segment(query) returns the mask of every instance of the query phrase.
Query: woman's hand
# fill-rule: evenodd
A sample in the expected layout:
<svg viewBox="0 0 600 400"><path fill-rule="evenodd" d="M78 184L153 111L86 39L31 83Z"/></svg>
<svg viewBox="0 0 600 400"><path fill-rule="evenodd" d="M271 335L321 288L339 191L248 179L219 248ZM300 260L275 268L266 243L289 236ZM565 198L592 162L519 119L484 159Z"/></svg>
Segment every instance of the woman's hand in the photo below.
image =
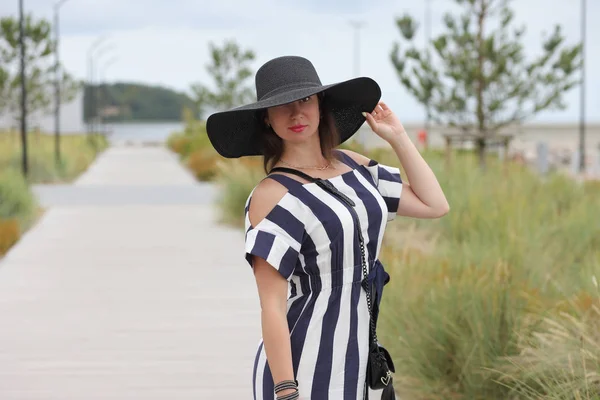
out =
<svg viewBox="0 0 600 400"><path fill-rule="evenodd" d="M363 113L368 124L375 133L383 139L389 142L395 139L399 136L405 134L404 127L398 118L388 107L385 103L380 101L373 111L370 113Z"/></svg>

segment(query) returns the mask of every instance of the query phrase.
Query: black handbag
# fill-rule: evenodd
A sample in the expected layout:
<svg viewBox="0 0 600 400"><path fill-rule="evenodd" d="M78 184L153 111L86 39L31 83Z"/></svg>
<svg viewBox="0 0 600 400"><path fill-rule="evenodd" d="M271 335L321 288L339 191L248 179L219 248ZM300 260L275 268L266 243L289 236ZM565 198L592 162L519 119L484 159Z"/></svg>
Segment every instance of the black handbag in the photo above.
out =
<svg viewBox="0 0 600 400"><path fill-rule="evenodd" d="M349 198L332 185L329 181L318 178L314 178L300 171L294 169L282 167L272 168L271 173L276 171L285 172L297 175L307 180L316 184L349 205L358 227L358 233L360 244L362 260L363 279L361 286L365 289L370 319L369 348L367 365L366 380L368 387L374 390L379 390L384 389L380 400L395 400L392 373L395 372L395 367L388 351L378 343L376 331L376 323L373 313L372 285L367 282L368 270L365 253L364 239L358 215L354 209L355 203Z"/></svg>

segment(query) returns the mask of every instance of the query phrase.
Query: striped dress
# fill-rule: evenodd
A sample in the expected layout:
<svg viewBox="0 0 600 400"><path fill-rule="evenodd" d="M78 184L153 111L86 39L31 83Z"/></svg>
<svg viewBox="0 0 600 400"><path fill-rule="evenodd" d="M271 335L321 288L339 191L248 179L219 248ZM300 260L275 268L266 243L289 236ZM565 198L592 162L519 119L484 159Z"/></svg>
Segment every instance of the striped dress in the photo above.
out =
<svg viewBox="0 0 600 400"><path fill-rule="evenodd" d="M293 371L298 382L301 399L322 400L355 400L364 398L369 331L369 317L365 292L360 285L362 278L361 254L355 221L347 205L313 183L305 183L274 172L270 177L286 187L288 191L261 222L252 227L248 217L248 211L254 189L248 197L245 208L246 219L245 258L252 265L252 254L261 257L274 267L289 282L287 312L292 354ZM328 180L339 190L352 199L363 231L366 256L370 271L369 277L376 286L376 313L383 286L389 279L378 258L386 223L395 218L402 189L402 183L399 169L370 160L368 166L360 165L343 152L336 150L340 160L353 169ZM273 380L262 341L259 345L254 365L253 382L254 400L275 400Z"/></svg>

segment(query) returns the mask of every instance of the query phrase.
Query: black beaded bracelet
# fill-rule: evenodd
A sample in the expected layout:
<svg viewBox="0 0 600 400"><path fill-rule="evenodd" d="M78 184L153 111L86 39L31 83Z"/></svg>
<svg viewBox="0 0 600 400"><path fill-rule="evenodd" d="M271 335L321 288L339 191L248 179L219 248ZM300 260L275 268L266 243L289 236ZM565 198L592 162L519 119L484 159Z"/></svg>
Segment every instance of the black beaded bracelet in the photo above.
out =
<svg viewBox="0 0 600 400"><path fill-rule="evenodd" d="M283 390L290 389L296 389L298 388L298 384L296 380L285 380L276 384L274 388L275 393L277 393Z"/></svg>
<svg viewBox="0 0 600 400"><path fill-rule="evenodd" d="M281 397L277 397L277 400L295 400L299 399L299 393L297 389L296 390L296 391L287 395Z"/></svg>

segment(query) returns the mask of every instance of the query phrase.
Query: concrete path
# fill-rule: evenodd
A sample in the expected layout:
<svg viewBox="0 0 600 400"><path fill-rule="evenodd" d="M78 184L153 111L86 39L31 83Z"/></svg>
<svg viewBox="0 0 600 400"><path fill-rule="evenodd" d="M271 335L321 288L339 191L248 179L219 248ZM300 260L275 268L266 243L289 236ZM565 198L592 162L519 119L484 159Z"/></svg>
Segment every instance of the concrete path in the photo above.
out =
<svg viewBox="0 0 600 400"><path fill-rule="evenodd" d="M218 225L210 186L200 185L179 166L177 159L163 148L111 148L71 187L35 187L44 205L51 206L38 225L26 234L0 264L0 399L4 400L187 399L251 398L251 378L254 354L260 335L259 305L252 273L243 259L243 232Z"/></svg>

